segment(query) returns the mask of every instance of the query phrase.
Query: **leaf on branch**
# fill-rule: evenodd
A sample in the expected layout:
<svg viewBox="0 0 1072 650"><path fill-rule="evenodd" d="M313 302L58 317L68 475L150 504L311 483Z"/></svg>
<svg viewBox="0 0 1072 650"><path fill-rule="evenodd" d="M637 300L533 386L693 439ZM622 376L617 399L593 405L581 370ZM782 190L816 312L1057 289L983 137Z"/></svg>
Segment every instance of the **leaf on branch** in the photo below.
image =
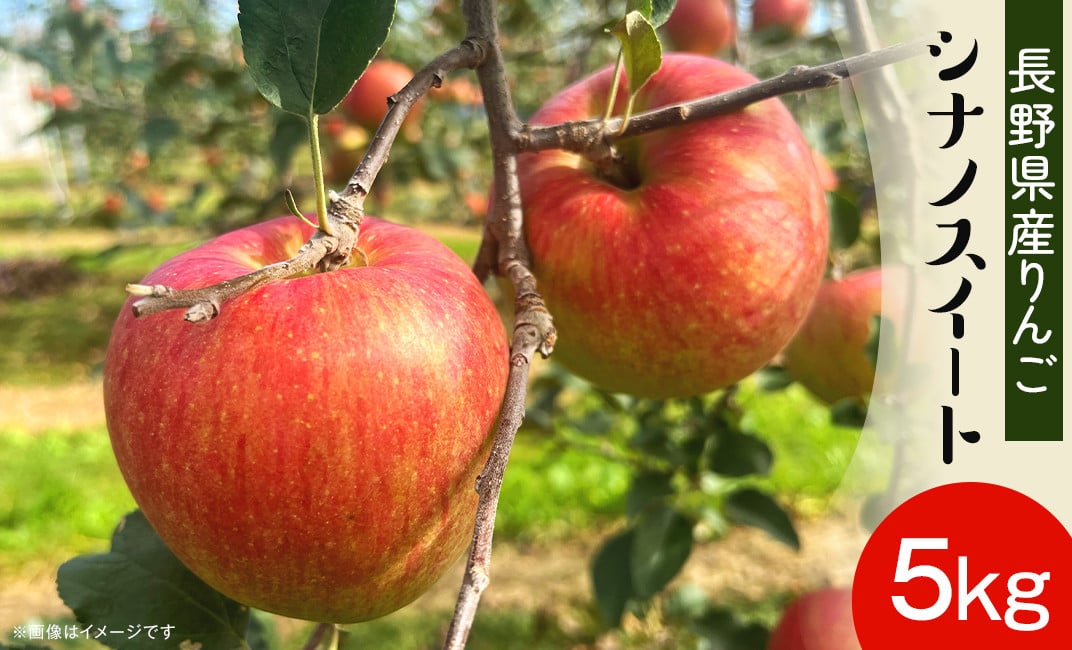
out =
<svg viewBox="0 0 1072 650"><path fill-rule="evenodd" d="M765 476L769 474L773 461L773 453L766 443L754 435L741 431L728 430L721 433L709 459L710 466L713 471L724 476L737 477L752 475Z"/></svg>
<svg viewBox="0 0 1072 650"><path fill-rule="evenodd" d="M662 47L652 23L639 11L635 10L630 12L609 31L621 42L622 51L629 89L629 100L625 118L627 122L632 112L632 106L637 93L648 80L658 71L662 61Z"/></svg>
<svg viewBox="0 0 1072 650"><path fill-rule="evenodd" d="M830 227L830 239L831 249L836 251L848 248L859 238L861 230L861 217L858 205L839 192L832 192L827 194L829 203Z"/></svg>
<svg viewBox="0 0 1072 650"><path fill-rule="evenodd" d="M656 28L662 26L668 19L675 5L677 0L628 0L626 9L627 13L635 10L640 12Z"/></svg>
<svg viewBox="0 0 1072 650"><path fill-rule="evenodd" d="M373 2L349 2L342 0L240 0L238 18L245 58L257 88L266 99L283 110L303 116L327 113L341 101L378 52L388 35L395 14L395 0L377 0Z"/></svg>
<svg viewBox="0 0 1072 650"><path fill-rule="evenodd" d="M626 512L630 517L638 515L653 502L660 502L673 495L675 491L673 484L673 474L665 472L643 472L635 475L626 499Z"/></svg>
<svg viewBox="0 0 1072 650"><path fill-rule="evenodd" d="M597 607L604 622L610 627L619 626L627 604L634 596L630 567L634 534L632 530L628 529L608 539L599 550L595 556L592 567L592 580Z"/></svg>
<svg viewBox="0 0 1072 650"><path fill-rule="evenodd" d="M753 488L743 488L730 494L725 501L726 517L737 523L758 528L768 533L773 538L797 550L800 548L800 540L789 517L779 504L770 495Z"/></svg>
<svg viewBox="0 0 1072 650"><path fill-rule="evenodd" d="M250 609L217 592L187 569L162 542L140 511L134 511L124 517L113 534L111 552L73 558L59 567L57 581L59 595L72 610L81 624L114 630L125 630L133 624L173 626L169 633L175 647L185 639L204 648L247 648L246 638L250 616ZM145 631L141 634L111 634L100 641L113 648L127 650L145 647Z"/></svg>
<svg viewBox="0 0 1072 650"><path fill-rule="evenodd" d="M691 553L693 542L693 522L670 507L663 505L646 508L636 520L631 553L631 571L634 591L639 598L649 598L664 588L681 570Z"/></svg>

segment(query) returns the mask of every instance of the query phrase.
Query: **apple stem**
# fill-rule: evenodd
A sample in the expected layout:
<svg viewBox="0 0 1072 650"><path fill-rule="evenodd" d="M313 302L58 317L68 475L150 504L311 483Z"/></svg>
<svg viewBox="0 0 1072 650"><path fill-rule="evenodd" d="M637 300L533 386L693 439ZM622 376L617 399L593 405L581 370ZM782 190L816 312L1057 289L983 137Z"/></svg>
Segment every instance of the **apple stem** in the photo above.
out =
<svg viewBox="0 0 1072 650"><path fill-rule="evenodd" d="M318 119L318 114L311 110L308 117L309 133L309 140L312 160L316 199L317 222L319 229L329 236L335 236L334 231L328 218L327 203L322 156L319 138Z"/></svg>
<svg viewBox="0 0 1072 650"><path fill-rule="evenodd" d="M613 108L616 102L617 95L621 81L621 71L624 61L624 50L620 47L618 52L609 95L603 119L604 122L609 122L613 116Z"/></svg>

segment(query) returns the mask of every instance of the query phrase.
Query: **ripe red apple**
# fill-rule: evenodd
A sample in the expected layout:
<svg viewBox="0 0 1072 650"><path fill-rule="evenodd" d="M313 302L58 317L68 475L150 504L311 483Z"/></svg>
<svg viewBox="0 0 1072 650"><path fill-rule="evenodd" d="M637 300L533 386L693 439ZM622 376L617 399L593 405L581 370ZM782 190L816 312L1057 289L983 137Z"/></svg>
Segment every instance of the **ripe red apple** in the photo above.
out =
<svg viewBox="0 0 1072 650"><path fill-rule="evenodd" d="M817 294L806 321L785 350L784 358L786 367L790 374L813 394L829 404L850 397L863 399L870 394L875 377L875 367L865 351L871 336L872 317L882 314L882 268L872 267L852 272L839 279L829 279L824 281Z"/></svg>
<svg viewBox="0 0 1072 650"><path fill-rule="evenodd" d="M851 589L832 587L805 593L787 607L773 630L768 642L768 650L862 650L853 625Z"/></svg>
<svg viewBox="0 0 1072 650"><path fill-rule="evenodd" d="M577 154L556 150L524 155L518 160L526 233L538 286L555 318L559 336L554 356L568 368L605 389L655 398L701 394L726 386L759 369L782 348L803 321L820 282L827 257L827 209L807 142L787 109L777 100L768 100L733 113L641 136L619 143L625 163L611 176ZM670 54L636 99L636 110L641 111L754 83L756 78L724 61L695 55ZM602 115L613 73L609 68L561 92L537 112L532 121L542 125Z"/></svg>
<svg viewBox="0 0 1072 650"><path fill-rule="evenodd" d="M811 11L810 0L755 0L752 7L753 19L753 30L777 29L782 30L793 36L802 34L806 26Z"/></svg>
<svg viewBox="0 0 1072 650"><path fill-rule="evenodd" d="M353 264L343 269L270 283L225 303L218 317L203 324L186 323L180 310L134 318L128 304L115 323L105 361L104 400L108 427L118 464L137 503L166 544L198 577L239 602L288 616L326 622L353 622L378 617L409 603L435 582L468 545L476 506L475 480L487 455L506 380L508 356L504 329L492 302L464 262L442 244L418 231L367 217L363 223ZM240 275L295 254L312 229L289 216L231 232L167 261L142 282L184 288L203 286Z"/></svg>
<svg viewBox="0 0 1072 650"><path fill-rule="evenodd" d="M664 26L665 33L674 48L681 51L710 55L716 54L727 48L733 41L736 30L736 21L726 0L678 0L674 8Z"/></svg>
<svg viewBox="0 0 1072 650"><path fill-rule="evenodd" d="M398 92L413 78L413 72L405 64L384 58L373 61L353 86L341 103L341 107L348 116L359 125L372 131L378 128L388 109L388 97ZM418 102L409 112L403 126L403 135L411 139L419 136L419 124L422 104Z"/></svg>

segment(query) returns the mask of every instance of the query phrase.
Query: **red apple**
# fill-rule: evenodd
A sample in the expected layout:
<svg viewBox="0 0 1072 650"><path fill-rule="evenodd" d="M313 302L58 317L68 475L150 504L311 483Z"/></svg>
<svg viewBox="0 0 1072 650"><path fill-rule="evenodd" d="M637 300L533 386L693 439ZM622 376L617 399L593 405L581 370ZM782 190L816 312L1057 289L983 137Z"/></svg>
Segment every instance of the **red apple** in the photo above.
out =
<svg viewBox="0 0 1072 650"><path fill-rule="evenodd" d="M379 59L372 62L342 101L341 107L348 116L359 125L372 131L378 128L388 109L388 98L403 88L413 78L413 72L405 65L395 60ZM411 139L419 135L419 123L422 103L418 102L410 111L403 125L405 136Z"/></svg>
<svg viewBox="0 0 1072 650"><path fill-rule="evenodd" d="M853 625L851 589L830 587L806 593L794 601L787 607L773 630L768 642L768 650L862 650Z"/></svg>
<svg viewBox="0 0 1072 650"><path fill-rule="evenodd" d="M866 346L872 335L872 318L882 313L882 268L872 267L852 272L839 279L827 279L820 288L806 321L785 350L784 359L787 370L800 383L821 400L830 403L849 397L863 399L870 394L875 377L875 368L866 351Z"/></svg>
<svg viewBox="0 0 1072 650"><path fill-rule="evenodd" d="M73 110L78 106L78 100L74 95L70 87L65 84L60 84L53 87L51 91L51 104L58 110L66 111Z"/></svg>
<svg viewBox="0 0 1072 650"><path fill-rule="evenodd" d="M116 191L111 191L106 194L101 205L101 210L108 215L116 215L120 213L125 205L125 197L123 193Z"/></svg>
<svg viewBox="0 0 1072 650"><path fill-rule="evenodd" d="M768 29L776 29L785 31L789 35L801 35L805 28L811 11L810 0L755 0L752 9L753 16L752 20L753 30L758 31Z"/></svg>
<svg viewBox="0 0 1072 650"><path fill-rule="evenodd" d="M831 192L836 190L840 183L840 180L825 155L818 150L814 149L812 151L813 159L821 185L825 191Z"/></svg>
<svg viewBox="0 0 1072 650"><path fill-rule="evenodd" d="M716 54L725 49L733 42L736 29L736 21L726 0L678 0L663 28L670 42L677 50L709 55Z"/></svg>
<svg viewBox="0 0 1072 650"><path fill-rule="evenodd" d="M803 321L820 282L827 257L827 210L808 144L787 109L777 100L768 100L733 113L637 137L620 143L625 163L610 176L576 153L554 150L521 156L519 167L526 233L538 286L555 318L559 336L554 356L568 368L605 389L656 398L695 395L727 386L760 368L783 347ZM755 83L755 77L723 61L695 55L668 54L657 74L643 88L635 101L637 112ZM585 119L602 114L613 74L609 68L569 88L550 100L532 119L538 125Z"/></svg>
<svg viewBox="0 0 1072 650"><path fill-rule="evenodd" d="M270 283L225 303L217 318L201 324L185 323L181 310L134 318L129 303L115 323L105 361L104 398L107 423L118 464L137 503L164 542L198 577L238 602L287 616L340 624L371 619L400 608L425 591L458 557L470 539L477 499L473 485L487 455L506 380L508 355L504 330L492 302L464 262L443 245L419 231L367 217L351 267ZM231 232L167 261L142 282L184 288L203 286L241 275L294 255L312 230L291 216Z"/></svg>
<svg viewBox="0 0 1072 650"><path fill-rule="evenodd" d="M40 85L41 84L32 83L29 88L29 95L31 100L35 102L51 103L52 99L52 94L50 90Z"/></svg>

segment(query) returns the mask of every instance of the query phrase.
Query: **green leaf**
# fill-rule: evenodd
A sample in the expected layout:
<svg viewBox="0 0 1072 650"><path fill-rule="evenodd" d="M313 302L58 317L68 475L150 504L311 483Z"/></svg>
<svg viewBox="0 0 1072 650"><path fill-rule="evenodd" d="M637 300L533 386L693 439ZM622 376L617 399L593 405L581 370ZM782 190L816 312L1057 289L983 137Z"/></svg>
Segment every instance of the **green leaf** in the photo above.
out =
<svg viewBox="0 0 1072 650"><path fill-rule="evenodd" d="M859 429L866 424L867 408L857 397L848 397L835 402L830 409L832 423L843 427Z"/></svg>
<svg viewBox="0 0 1072 650"><path fill-rule="evenodd" d="M635 522L630 564L634 591L639 598L649 598L664 588L680 571L691 553L693 542L693 522L670 507L660 505L643 510Z"/></svg>
<svg viewBox="0 0 1072 650"><path fill-rule="evenodd" d="M634 596L631 572L631 558L634 535L632 530L625 530L607 540L597 552L592 563L592 580L597 607L605 624L611 627L619 626L627 604Z"/></svg>
<svg viewBox="0 0 1072 650"><path fill-rule="evenodd" d="M327 113L339 103L378 52L387 37L394 17L395 1L355 2L343 0L240 0L238 18L245 58L257 88L268 101L286 111L303 116Z"/></svg>
<svg viewBox="0 0 1072 650"><path fill-rule="evenodd" d="M784 366L765 366L754 374L758 388L764 392L773 392L781 390L787 387L793 383L794 379Z"/></svg>
<svg viewBox="0 0 1072 650"><path fill-rule="evenodd" d="M754 488L743 488L732 493L726 498L725 507L727 517L737 523L758 528L765 531L775 539L797 550L800 548L800 540L787 514L771 496Z"/></svg>
<svg viewBox="0 0 1072 650"><path fill-rule="evenodd" d="M666 22L676 3L676 0L628 0L626 7L626 13L633 11L639 11L654 27L658 28Z"/></svg>
<svg viewBox="0 0 1072 650"><path fill-rule="evenodd" d="M677 0L651 0L652 9L651 13L648 17L653 26L657 28L663 25L668 19L676 4Z"/></svg>
<svg viewBox="0 0 1072 650"><path fill-rule="evenodd" d="M830 247L834 250L841 250L849 247L860 237L861 218L858 206L840 192L827 193L829 204L830 226Z"/></svg>
<svg viewBox="0 0 1072 650"><path fill-rule="evenodd" d="M127 631L128 626L147 625L172 626L169 633L174 648L186 640L205 648L231 649L248 647L245 641L250 613L250 609L217 592L189 571L162 542L140 511L134 511L123 518L113 535L111 552L77 557L59 566L57 581L59 596L74 612L80 624ZM114 634L103 640L109 647L126 650L155 647L148 637L148 629L138 635ZM162 629L154 632L163 635Z"/></svg>
<svg viewBox="0 0 1072 650"><path fill-rule="evenodd" d="M627 117L631 112L632 102L636 94L661 65L662 57L662 49L653 24L639 11L634 10L629 12L621 21L611 29L611 33L617 37L621 43L627 77L629 85L630 108L627 112Z"/></svg>
<svg viewBox="0 0 1072 650"><path fill-rule="evenodd" d="M717 444L710 455L710 468L715 472L724 476L737 477L752 475L768 476L773 460L773 453L767 444L754 435L739 431L728 430L720 433Z"/></svg>
<svg viewBox="0 0 1072 650"><path fill-rule="evenodd" d="M269 152L272 162L277 174L281 176L286 174L290 168L296 151L308 144L309 129L305 120L288 113L277 113L274 132L269 143Z"/></svg>
<svg viewBox="0 0 1072 650"><path fill-rule="evenodd" d="M674 494L674 488L672 484L673 475L669 473L655 472L643 472L634 476L632 484L627 496L627 513L630 517L638 515L651 503Z"/></svg>
<svg viewBox="0 0 1072 650"><path fill-rule="evenodd" d="M865 345L865 353L873 368L877 368L878 363L880 335L894 336L894 325L889 319L879 314L873 314L869 322L869 334L868 339Z"/></svg>

